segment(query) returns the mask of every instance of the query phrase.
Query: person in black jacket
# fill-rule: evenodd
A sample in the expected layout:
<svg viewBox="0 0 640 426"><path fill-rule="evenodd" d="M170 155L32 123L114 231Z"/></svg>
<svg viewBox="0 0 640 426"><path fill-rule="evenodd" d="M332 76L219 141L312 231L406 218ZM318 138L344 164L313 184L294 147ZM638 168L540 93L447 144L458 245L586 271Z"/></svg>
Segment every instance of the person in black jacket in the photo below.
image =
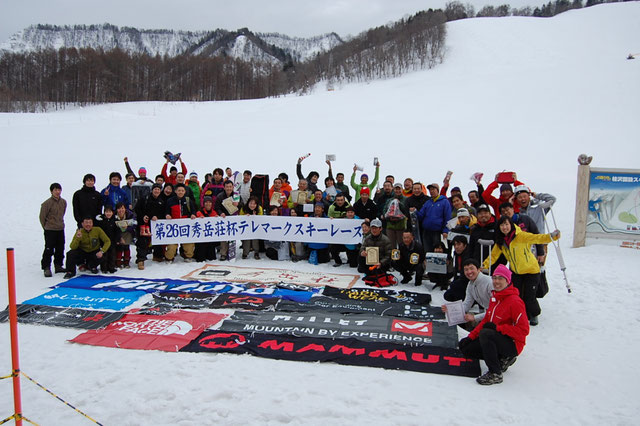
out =
<svg viewBox="0 0 640 426"><path fill-rule="evenodd" d="M495 216L491 213L490 208L487 204L481 204L477 206L477 223L472 226L470 230L470 234L469 249L473 258L482 263L489 254L491 246L483 246L478 242L479 240L488 241L495 241L496 225L496 221Z"/></svg>
<svg viewBox="0 0 640 426"><path fill-rule="evenodd" d="M84 218L89 217L94 218L102 213L102 196L95 188L96 177L92 174L86 174L83 178L83 187L74 193L72 201L73 211L74 217L78 225L78 228L82 228L82 223Z"/></svg>
<svg viewBox="0 0 640 426"><path fill-rule="evenodd" d="M369 219L370 222L377 217L377 205L370 197L370 192L369 188L365 187L360 190L360 197L353 205L356 216L362 219Z"/></svg>
<svg viewBox="0 0 640 426"><path fill-rule="evenodd" d="M108 205L104 207L104 214L95 216L95 225L103 230L112 243L107 251L105 251L100 263L102 272L105 273L114 273L117 271L116 266L116 246L115 242L119 241L121 237L121 231L116 222L113 206Z"/></svg>
<svg viewBox="0 0 640 426"><path fill-rule="evenodd" d="M464 273L463 265L466 260L471 257L468 245L467 237L462 235L456 235L452 241L454 249L452 256L453 258L454 274L453 280L447 291L443 295L444 299L451 302L464 299L466 293L466 289L469 280L466 277Z"/></svg>
<svg viewBox="0 0 640 426"><path fill-rule="evenodd" d="M411 282L412 274L415 272L415 286L421 286L424 272L425 252L423 248L419 242L415 241L412 232L406 230L402 235L402 243L399 248L399 259L394 261L393 262L393 268L403 276L401 283L404 284Z"/></svg>
<svg viewBox="0 0 640 426"><path fill-rule="evenodd" d="M197 211L195 203L193 199L186 196L186 190L184 184L177 184L175 187L175 196L170 198L167 202L166 207L166 219L187 219L185 218L195 219ZM195 243L183 243L181 246L183 250L183 255L185 262L190 262L195 261L194 257ZM168 244L165 254L166 261L172 264L179 244Z"/></svg>
<svg viewBox="0 0 640 426"><path fill-rule="evenodd" d="M152 184L151 193L137 203L135 211L139 224L136 245L136 262L139 269L144 269L144 263L151 248L151 235L146 235L150 230L150 222L165 218L166 210L166 201L162 195L162 186L159 184ZM165 245L158 245L152 247L153 257L153 261L163 261Z"/></svg>

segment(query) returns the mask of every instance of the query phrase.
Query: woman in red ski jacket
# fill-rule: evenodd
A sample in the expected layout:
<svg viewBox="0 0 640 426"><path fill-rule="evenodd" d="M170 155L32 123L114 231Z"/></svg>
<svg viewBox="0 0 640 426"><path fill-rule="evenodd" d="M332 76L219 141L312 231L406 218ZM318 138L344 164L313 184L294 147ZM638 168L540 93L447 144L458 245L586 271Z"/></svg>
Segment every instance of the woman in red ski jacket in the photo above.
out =
<svg viewBox="0 0 640 426"><path fill-rule="evenodd" d="M462 339L459 343L459 347L466 358L484 359L489 371L476 379L479 384L486 385L501 383L503 379L502 375L514 362L525 346L526 337L529 333L529 324L524 303L519 296L519 291L511 283L511 271L503 265L499 265L494 272L493 279L494 290L492 298L484 318L467 337Z"/></svg>

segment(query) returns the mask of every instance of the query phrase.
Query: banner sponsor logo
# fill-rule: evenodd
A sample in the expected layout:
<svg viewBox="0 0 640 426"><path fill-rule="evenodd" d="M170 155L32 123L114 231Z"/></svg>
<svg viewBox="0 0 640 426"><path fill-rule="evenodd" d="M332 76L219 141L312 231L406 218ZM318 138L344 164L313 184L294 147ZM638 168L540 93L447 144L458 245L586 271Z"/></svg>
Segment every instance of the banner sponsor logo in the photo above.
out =
<svg viewBox="0 0 640 426"><path fill-rule="evenodd" d="M393 320L391 330L394 332L413 334L423 336L432 336L432 322L423 322L403 320L398 320Z"/></svg>
<svg viewBox="0 0 640 426"><path fill-rule="evenodd" d="M84 275L59 283L57 288L74 288L94 290L111 290L106 293L112 293L113 290L122 291L140 291L150 293L158 292L197 293L206 293L212 295L226 293L286 299L299 302L307 302L317 290L307 292L293 290L281 289L276 286L259 283L248 283L244 284L236 283L205 282L181 280L159 279L124 279L120 277L109 277Z"/></svg>
<svg viewBox="0 0 640 426"><path fill-rule="evenodd" d="M196 300L190 298L195 294L181 293L162 293L153 295L154 299L144 305L142 309L136 313L155 315L162 315L167 313L174 309L186 308L189 309L216 309L261 310L275 311L277 303L279 302L279 298L264 298L256 296L249 296L229 294L222 294L215 296L199 293Z"/></svg>
<svg viewBox="0 0 640 426"><path fill-rule="evenodd" d="M123 317L124 313L118 312L110 312L69 308L64 308L41 305L19 304L17 308L18 321L22 323L74 328L85 329L96 329L104 327L110 323ZM8 321L8 310L0 312L0 322Z"/></svg>
<svg viewBox="0 0 640 426"><path fill-rule="evenodd" d="M335 362L340 364L366 366L472 377L476 377L481 373L478 360L467 359L456 349L433 346L422 346L414 347L383 343L366 342L353 339L343 339L337 340L317 338L282 336L266 334L217 331L207 331L181 350L187 352L218 352L247 353L268 358L303 361Z"/></svg>
<svg viewBox="0 0 640 426"><path fill-rule="evenodd" d="M322 296L317 296L312 298L306 303L299 303L283 300L278 304L277 311L294 312L319 311L324 312L353 313L367 313L375 315L408 318L423 320L445 320L445 315L439 307L434 307L427 305L417 305L401 303L379 302L335 299Z"/></svg>
<svg viewBox="0 0 640 426"><path fill-rule="evenodd" d="M290 314L263 312L237 312L221 324L220 330L230 332L253 332L311 337L327 337L339 339L348 338L354 338L358 340L416 345L435 345L445 347L457 347L457 331L455 327L449 327L445 322L422 322L362 314L346 316L337 313L315 312L309 312L297 314Z"/></svg>
<svg viewBox="0 0 640 426"><path fill-rule="evenodd" d="M340 219L261 215L257 216L246 216L213 217L190 219L157 220L151 223L152 244L156 245L254 239L278 241L311 242L337 244L359 244L362 239L361 226L362 220L356 219Z"/></svg>
<svg viewBox="0 0 640 426"><path fill-rule="evenodd" d="M127 314L121 320L113 322L103 329L99 330L90 330L74 338L71 342L101 346L126 348L127 349L151 349L169 351L177 351L199 335L203 331L222 320L227 315L208 313L199 313L183 311L175 311L160 317L150 317L146 315L134 314Z"/></svg>
<svg viewBox="0 0 640 426"><path fill-rule="evenodd" d="M78 289L72 288L56 288L48 292L24 302L24 304L53 306L64 307L88 309L105 309L118 311L123 310L135 302L146 293L142 292L133 292L129 291L125 292L103 291Z"/></svg>
<svg viewBox="0 0 640 426"><path fill-rule="evenodd" d="M345 289L351 287L360 279L360 275L350 274L334 274L318 272L312 272L294 271L286 269L240 267L236 266L207 264L203 267L196 270L183 277L185 279L203 281L209 281L207 280L243 283L252 283L275 284L283 288L287 285L301 285L313 287L327 286ZM299 290L294 287L293 290Z"/></svg>
<svg viewBox="0 0 640 426"><path fill-rule="evenodd" d="M357 300L381 302L391 302L406 303L422 305L428 305L431 301L431 295L405 291L378 289L359 288L341 289L327 287L323 289L322 294L326 296L331 297L348 300Z"/></svg>

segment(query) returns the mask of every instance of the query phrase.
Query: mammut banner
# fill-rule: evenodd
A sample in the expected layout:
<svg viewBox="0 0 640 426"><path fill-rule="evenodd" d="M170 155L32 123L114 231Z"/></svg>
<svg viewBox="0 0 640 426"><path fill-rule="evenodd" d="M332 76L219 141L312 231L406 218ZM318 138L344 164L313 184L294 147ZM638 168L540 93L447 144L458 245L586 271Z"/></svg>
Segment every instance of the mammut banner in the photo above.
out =
<svg viewBox="0 0 640 426"><path fill-rule="evenodd" d="M56 288L48 292L23 302L25 304L54 306L87 309L104 309L118 311L123 310L135 302L146 293L139 291L129 291L125 292L111 291L88 290L75 288Z"/></svg>
<svg viewBox="0 0 640 426"><path fill-rule="evenodd" d="M306 303L299 303L283 300L277 306L278 311L292 312L323 311L345 313L361 313L426 320L445 320L445 316L439 307L437 308L427 305L418 305L406 303L380 302L336 299L322 296L317 296L312 298Z"/></svg>
<svg viewBox="0 0 640 426"><path fill-rule="evenodd" d="M216 330L205 332L181 350L187 352L216 352L245 353L268 358L299 361L322 362L334 362L339 364L365 366L472 377L476 377L481 373L478 360L467 359L456 349L433 346L406 346L387 343L366 342L354 339L343 339L335 340L329 339L283 336L254 333L225 332Z"/></svg>
<svg viewBox="0 0 640 426"><path fill-rule="evenodd" d="M195 338L205 330L227 316L222 314L177 311L161 316L153 316L134 314L129 314L100 330L90 330L69 341L76 343L130 349L159 350L176 352Z"/></svg>
<svg viewBox="0 0 640 426"><path fill-rule="evenodd" d="M330 297L348 300L356 300L382 302L393 302L414 304L423 305L428 305L432 299L430 294L424 294L406 291L362 288L340 289L325 287L322 292L323 295Z"/></svg>
<svg viewBox="0 0 640 426"><path fill-rule="evenodd" d="M149 293L160 292L199 293L207 293L212 295L226 293L256 296L281 298L299 302L307 302L314 293L310 291L301 291L282 289L274 285L268 285L260 283L250 283L244 284L224 282L207 282L164 279L139 279L135 278L95 276L84 275L59 283L56 287L77 288L95 290L126 291L140 291Z"/></svg>
<svg viewBox="0 0 640 426"><path fill-rule="evenodd" d="M76 328L83 329L96 329L104 327L110 323L123 317L124 313L120 312L110 312L70 308L64 308L41 305L19 304L17 308L18 321L21 323ZM0 312L0 323L8 320L8 311Z"/></svg>
<svg viewBox="0 0 640 426"><path fill-rule="evenodd" d="M288 284L291 285L303 285L313 287L329 286L339 288L349 288L359 280L361 276L354 274L335 274L319 272L312 272L294 271L287 269L240 267L226 264L220 265L208 264L203 267L196 270L183 277L186 279L192 279L200 281L206 280L225 282L275 284L281 286Z"/></svg>
<svg viewBox="0 0 640 426"><path fill-rule="evenodd" d="M362 220L356 219L339 219L284 216L256 215L249 216L241 216L213 217L190 219L157 220L151 222L152 245L156 245L238 240L246 240L257 239L279 241L310 242L340 244L359 244L362 239L361 226Z"/></svg>
<svg viewBox="0 0 640 426"><path fill-rule="evenodd" d="M449 327L446 322L434 321L418 321L410 319L368 315L364 314L342 315L341 313L317 312L310 312L289 314L280 312L237 312L223 322L219 329L223 331L240 332L256 332L266 334L285 334L295 336L330 338L336 339L353 338L359 340L414 345L431 345L455 348L458 342L457 331L455 327Z"/></svg>

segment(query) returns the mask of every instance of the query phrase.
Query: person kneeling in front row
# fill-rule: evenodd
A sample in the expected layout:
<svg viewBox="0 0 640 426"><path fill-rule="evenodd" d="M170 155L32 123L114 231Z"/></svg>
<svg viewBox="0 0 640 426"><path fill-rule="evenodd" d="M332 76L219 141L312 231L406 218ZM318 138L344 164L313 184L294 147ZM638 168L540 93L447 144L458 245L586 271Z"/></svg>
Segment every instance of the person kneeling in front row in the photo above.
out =
<svg viewBox="0 0 640 426"><path fill-rule="evenodd" d="M493 296L483 320L476 326L470 334L459 342L459 347L466 358L484 359L489 371L475 380L480 384L487 385L502 383L503 379L502 374L515 362L517 357L523 350L529 330L529 324L524 303L519 296L518 289L511 284L511 271L503 265L499 265L493 273Z"/></svg>

